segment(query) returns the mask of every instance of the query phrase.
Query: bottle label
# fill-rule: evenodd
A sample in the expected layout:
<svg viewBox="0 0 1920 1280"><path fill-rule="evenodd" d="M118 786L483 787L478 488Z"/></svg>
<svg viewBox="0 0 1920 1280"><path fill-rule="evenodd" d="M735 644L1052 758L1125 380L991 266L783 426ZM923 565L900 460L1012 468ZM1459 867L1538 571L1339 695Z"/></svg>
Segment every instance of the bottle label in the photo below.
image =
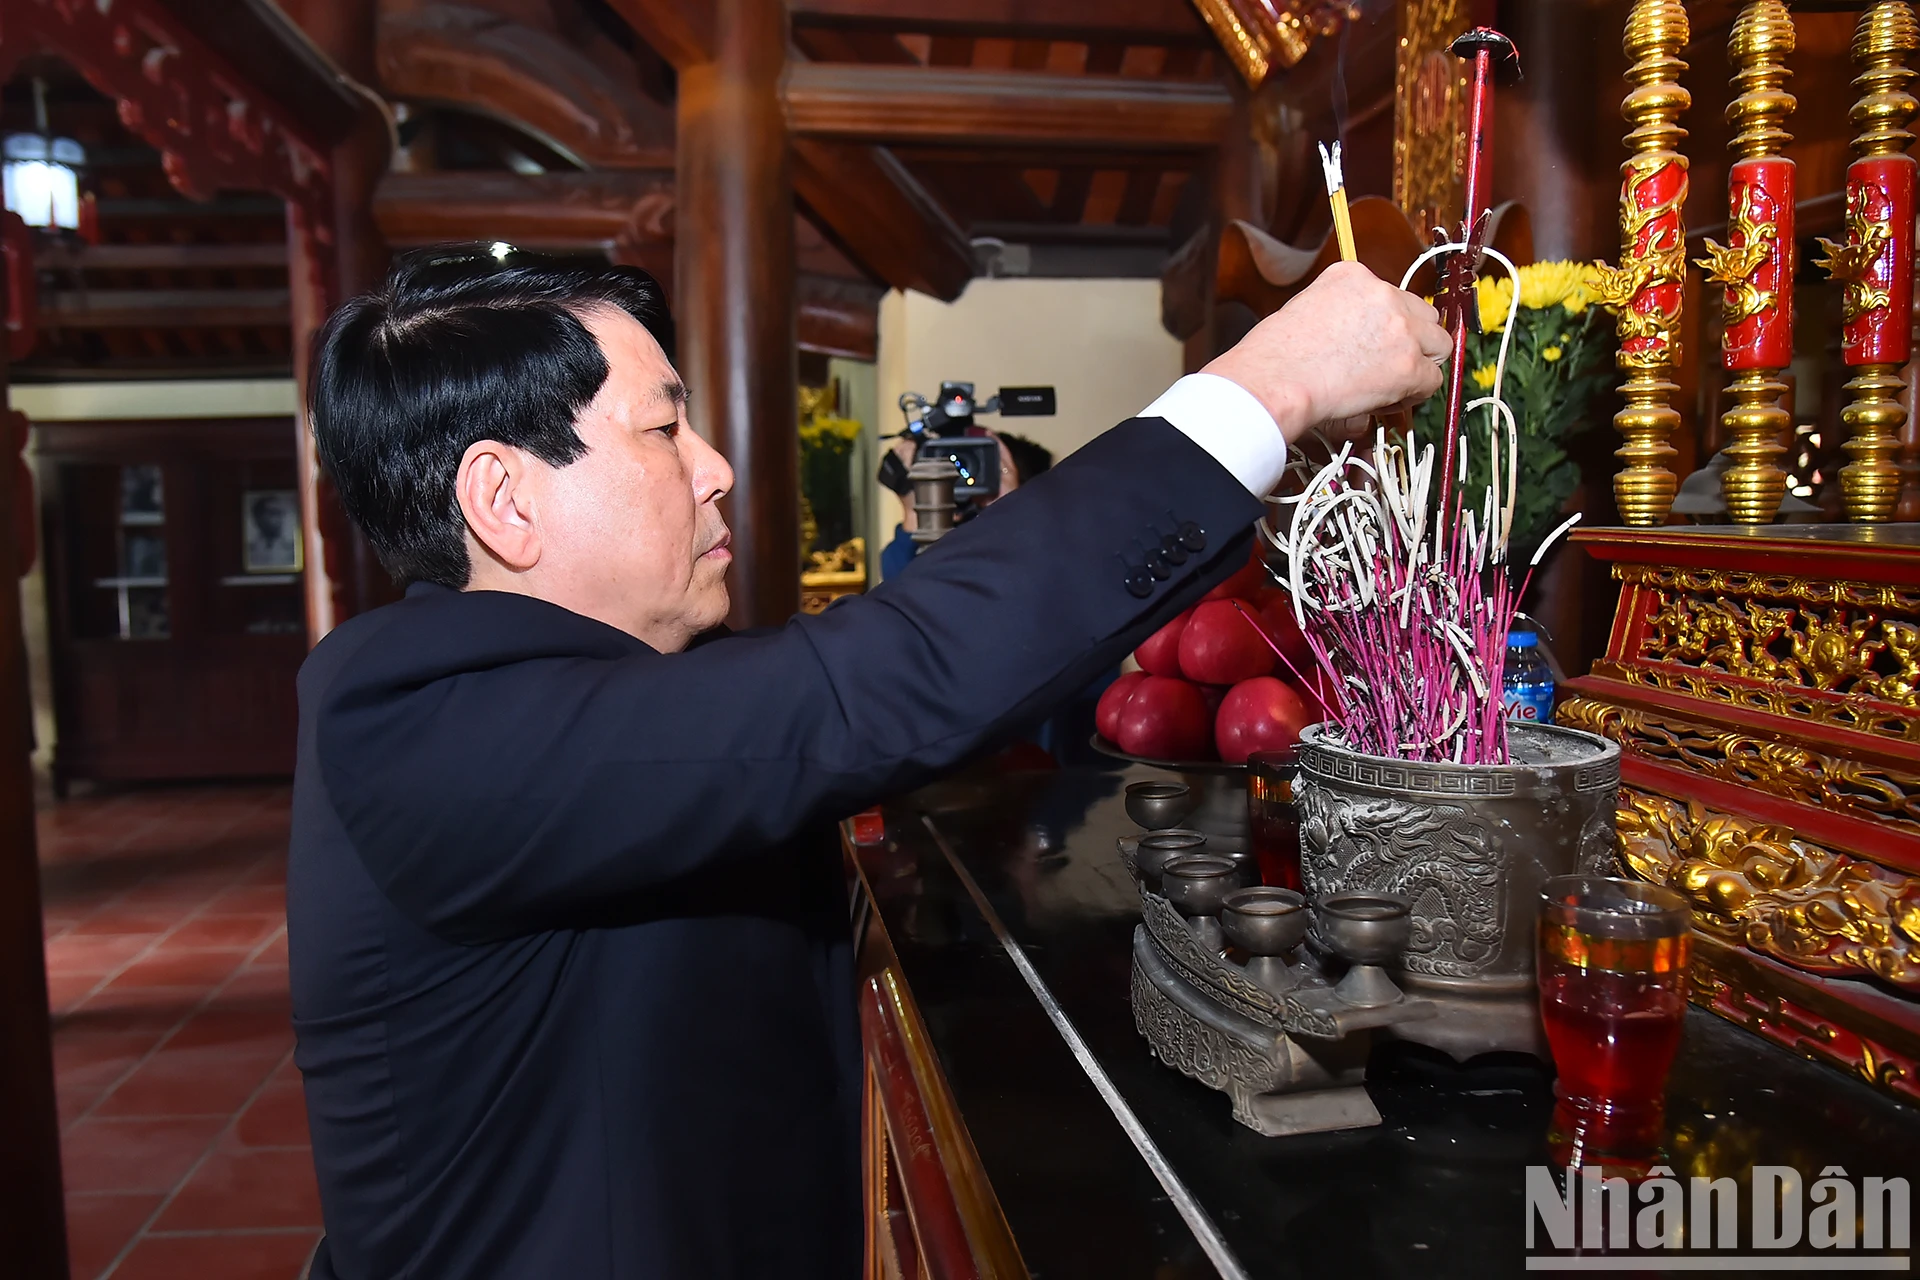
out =
<svg viewBox="0 0 1920 1280"><path fill-rule="evenodd" d="M1552 685L1536 685L1531 687L1516 688L1510 687L1504 693L1505 716L1510 719L1552 723L1554 692Z"/></svg>

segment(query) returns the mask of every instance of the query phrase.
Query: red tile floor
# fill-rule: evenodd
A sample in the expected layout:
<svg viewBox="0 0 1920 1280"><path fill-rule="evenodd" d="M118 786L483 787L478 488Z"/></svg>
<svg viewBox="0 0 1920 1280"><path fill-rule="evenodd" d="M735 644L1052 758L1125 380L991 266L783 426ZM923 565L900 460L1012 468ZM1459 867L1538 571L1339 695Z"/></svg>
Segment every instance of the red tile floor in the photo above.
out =
<svg viewBox="0 0 1920 1280"><path fill-rule="evenodd" d="M46 943L73 1280L299 1280L320 1234L320 1215L289 1021L284 895L289 789L273 784L140 790L72 799L42 809L39 819Z"/></svg>

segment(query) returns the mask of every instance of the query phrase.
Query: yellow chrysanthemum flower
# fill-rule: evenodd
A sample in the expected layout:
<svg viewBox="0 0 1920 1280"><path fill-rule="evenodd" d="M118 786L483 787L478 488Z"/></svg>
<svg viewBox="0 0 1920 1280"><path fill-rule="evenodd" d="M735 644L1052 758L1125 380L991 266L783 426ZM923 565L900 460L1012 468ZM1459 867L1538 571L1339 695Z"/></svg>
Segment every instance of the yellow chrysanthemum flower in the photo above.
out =
<svg viewBox="0 0 1920 1280"><path fill-rule="evenodd" d="M1490 363L1472 371L1471 377L1474 382L1481 390L1490 391L1493 387L1496 375L1496 369L1494 364ZM1504 320L1504 310L1501 316Z"/></svg>
<svg viewBox="0 0 1920 1280"><path fill-rule="evenodd" d="M1557 346L1551 346L1542 349L1541 354L1543 359L1549 362L1554 362L1558 360L1562 357L1563 352L1561 348Z"/></svg>
<svg viewBox="0 0 1920 1280"><path fill-rule="evenodd" d="M1507 277L1497 277L1483 276L1476 281L1477 304L1481 329L1485 332L1499 332L1505 328L1513 299L1513 282Z"/></svg>
<svg viewBox="0 0 1920 1280"><path fill-rule="evenodd" d="M1541 309L1558 305L1565 307L1571 314L1579 314L1590 304L1598 273L1591 263L1562 260L1528 265L1519 269L1522 306Z"/></svg>

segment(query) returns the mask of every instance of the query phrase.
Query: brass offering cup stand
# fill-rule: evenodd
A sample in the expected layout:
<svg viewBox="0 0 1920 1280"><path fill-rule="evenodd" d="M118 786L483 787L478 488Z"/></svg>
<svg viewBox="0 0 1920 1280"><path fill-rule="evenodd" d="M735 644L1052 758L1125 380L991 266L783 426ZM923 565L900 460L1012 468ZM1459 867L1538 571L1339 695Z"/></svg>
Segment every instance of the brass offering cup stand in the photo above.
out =
<svg viewBox="0 0 1920 1280"><path fill-rule="evenodd" d="M1366 891L1330 894L1311 904L1295 891L1259 885L1251 860L1214 851L1208 843L1162 831L1119 840L1120 853L1140 889L1144 921L1135 929L1132 997L1136 1026L1161 1061L1230 1096L1235 1120L1269 1137L1380 1124L1380 1116L1363 1087L1373 1031L1433 1017L1437 1004L1402 992L1389 974L1411 935L1411 902L1396 895ZM1310 926L1323 945L1304 946Z"/></svg>

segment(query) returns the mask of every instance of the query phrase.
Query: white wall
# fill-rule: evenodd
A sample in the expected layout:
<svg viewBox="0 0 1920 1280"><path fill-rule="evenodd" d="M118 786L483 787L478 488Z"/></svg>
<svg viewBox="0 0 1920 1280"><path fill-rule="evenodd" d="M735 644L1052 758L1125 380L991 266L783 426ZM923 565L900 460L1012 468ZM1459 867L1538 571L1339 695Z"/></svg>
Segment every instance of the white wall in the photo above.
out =
<svg viewBox="0 0 1920 1280"><path fill-rule="evenodd" d="M15 383L10 388L10 405L35 422L177 418L266 417L296 414L299 394L291 378L107 382Z"/></svg>
<svg viewBox="0 0 1920 1280"><path fill-rule="evenodd" d="M897 432L903 424L896 402L908 389L933 397L941 381L972 381L983 399L1005 385L1052 385L1057 389L1058 415L1051 418L981 418L982 425L1003 426L1050 449L1057 460L1147 405L1182 373L1182 347L1161 324L1161 292L1158 280L983 279L974 279L960 298L951 305L919 293L893 291L882 300L879 319L877 423L883 433ZM898 498L876 486L874 546L890 541L901 510Z"/></svg>

